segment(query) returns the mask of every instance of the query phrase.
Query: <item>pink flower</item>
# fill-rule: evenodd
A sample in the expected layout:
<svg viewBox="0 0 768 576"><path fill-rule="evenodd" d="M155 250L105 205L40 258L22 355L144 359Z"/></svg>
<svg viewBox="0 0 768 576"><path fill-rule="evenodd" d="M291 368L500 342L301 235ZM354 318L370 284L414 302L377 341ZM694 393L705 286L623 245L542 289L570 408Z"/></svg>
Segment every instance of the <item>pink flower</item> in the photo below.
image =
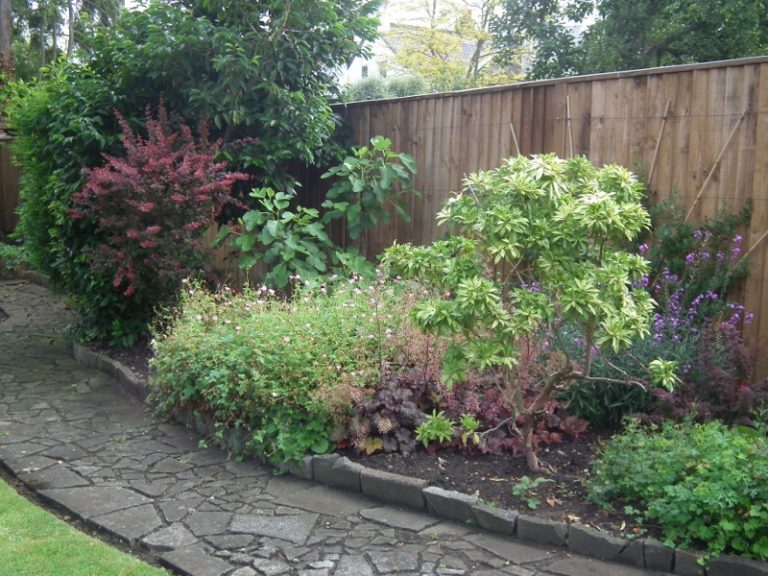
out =
<svg viewBox="0 0 768 576"><path fill-rule="evenodd" d="M140 236L138 231L133 229L130 229L126 231L126 237L130 239L136 239Z"/></svg>
<svg viewBox="0 0 768 576"><path fill-rule="evenodd" d="M154 235L160 232L161 231L161 227L157 225L155 225L147 228L145 232L149 235Z"/></svg>

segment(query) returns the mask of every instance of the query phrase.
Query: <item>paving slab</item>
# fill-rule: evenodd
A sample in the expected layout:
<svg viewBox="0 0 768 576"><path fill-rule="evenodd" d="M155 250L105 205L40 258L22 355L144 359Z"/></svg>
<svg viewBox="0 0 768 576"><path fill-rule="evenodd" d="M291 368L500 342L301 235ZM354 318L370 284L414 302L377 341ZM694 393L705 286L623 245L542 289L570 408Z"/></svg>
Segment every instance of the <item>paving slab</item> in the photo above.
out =
<svg viewBox="0 0 768 576"><path fill-rule="evenodd" d="M392 506L382 506L359 511L362 517L394 528L411 529L419 531L439 523L440 519L426 514L415 512L411 510Z"/></svg>
<svg viewBox="0 0 768 576"><path fill-rule="evenodd" d="M230 532L251 534L284 540L297 544L301 544L305 542L314 528L318 518L318 514L292 514L294 515L272 516L244 515L235 515L229 528Z"/></svg>
<svg viewBox="0 0 768 576"><path fill-rule="evenodd" d="M221 576L231 571L231 567L229 563L219 558L211 556L198 546L191 546L174 550L162 556L163 562L175 570L189 576Z"/></svg>
<svg viewBox="0 0 768 576"><path fill-rule="evenodd" d="M133 543L164 524L152 504L147 504L114 512L93 518L92 521L105 530L119 536L128 543Z"/></svg>
<svg viewBox="0 0 768 576"><path fill-rule="evenodd" d="M123 509L150 503L149 499L134 491L115 486L90 486L82 487L41 490L39 493L45 498L54 502L62 507L74 512L83 519L87 519Z"/></svg>
<svg viewBox="0 0 768 576"><path fill-rule="evenodd" d="M331 516L345 517L359 512L376 504L376 502L359 494L341 492L324 486L314 486L292 493L274 501L279 504L299 508Z"/></svg>

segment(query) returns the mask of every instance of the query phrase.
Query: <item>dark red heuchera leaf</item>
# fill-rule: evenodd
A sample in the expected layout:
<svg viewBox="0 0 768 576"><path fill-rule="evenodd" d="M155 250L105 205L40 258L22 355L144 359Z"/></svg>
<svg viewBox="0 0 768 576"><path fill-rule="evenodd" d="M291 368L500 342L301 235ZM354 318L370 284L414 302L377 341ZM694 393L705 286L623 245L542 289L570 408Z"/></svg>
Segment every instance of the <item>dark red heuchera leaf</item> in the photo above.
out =
<svg viewBox="0 0 768 576"><path fill-rule="evenodd" d="M125 297L157 302L169 293L177 289L179 281L203 262L207 252L201 239L225 204L235 202L230 193L234 183L250 178L246 174L227 171L227 163L215 160L222 142L209 142L206 128L202 127L197 142L188 126L182 123L176 131L170 128L165 108L160 106L156 120L148 108L146 118L147 138L135 133L121 115L116 112L123 134L123 143L126 153L123 157L105 155L105 166L88 170L86 186L74 197L74 205L69 215L74 219L93 220L100 243L98 249L88 252L93 268L112 275L112 283Z"/></svg>

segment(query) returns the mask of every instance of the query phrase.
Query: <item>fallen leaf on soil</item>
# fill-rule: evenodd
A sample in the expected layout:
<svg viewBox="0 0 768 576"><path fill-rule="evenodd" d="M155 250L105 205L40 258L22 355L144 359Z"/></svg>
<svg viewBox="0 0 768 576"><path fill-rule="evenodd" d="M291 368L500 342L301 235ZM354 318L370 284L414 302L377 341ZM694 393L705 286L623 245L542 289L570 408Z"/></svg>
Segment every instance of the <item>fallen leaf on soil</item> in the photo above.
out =
<svg viewBox="0 0 768 576"><path fill-rule="evenodd" d="M559 501L555 498L551 497L547 498L546 497L546 502L550 507L554 507Z"/></svg>
<svg viewBox="0 0 768 576"><path fill-rule="evenodd" d="M507 478L491 477L488 479L493 482L505 482L509 480Z"/></svg>
<svg viewBox="0 0 768 576"><path fill-rule="evenodd" d="M566 517L569 521L574 522L581 522L581 518L579 516L572 514L567 514Z"/></svg>

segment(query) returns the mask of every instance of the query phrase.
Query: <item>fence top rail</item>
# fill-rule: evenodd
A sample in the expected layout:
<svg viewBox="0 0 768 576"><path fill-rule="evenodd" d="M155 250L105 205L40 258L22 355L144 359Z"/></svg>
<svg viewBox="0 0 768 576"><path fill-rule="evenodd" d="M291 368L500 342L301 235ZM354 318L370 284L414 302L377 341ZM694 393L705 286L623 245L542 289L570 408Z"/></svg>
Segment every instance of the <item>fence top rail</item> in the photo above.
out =
<svg viewBox="0 0 768 576"><path fill-rule="evenodd" d="M695 70L735 67L768 63L768 55L698 63L686 64L622 71L601 73L577 76L570 76L553 79L538 80L453 91L428 93L410 96L334 104L332 109L337 110L345 108L385 103L410 101L424 99L450 98L459 95L485 94L503 91L516 90L566 84L666 74L680 73Z"/></svg>

